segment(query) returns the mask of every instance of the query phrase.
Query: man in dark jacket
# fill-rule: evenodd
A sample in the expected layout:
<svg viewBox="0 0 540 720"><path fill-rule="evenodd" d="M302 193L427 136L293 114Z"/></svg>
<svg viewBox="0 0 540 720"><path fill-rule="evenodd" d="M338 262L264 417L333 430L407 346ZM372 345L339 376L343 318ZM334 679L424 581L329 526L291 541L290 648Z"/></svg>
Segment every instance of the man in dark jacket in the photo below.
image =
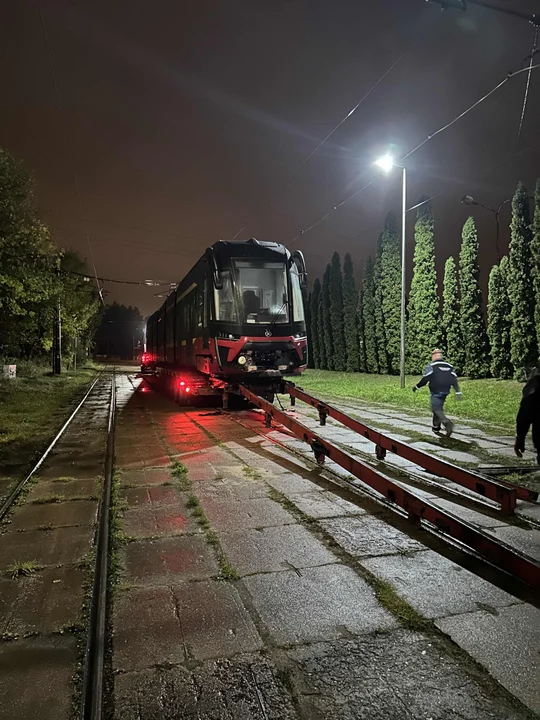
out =
<svg viewBox="0 0 540 720"><path fill-rule="evenodd" d="M515 452L518 457L522 457L525 447L525 439L532 424L532 439L537 455L537 461L540 465L540 368L535 368L530 377L523 390L522 398L516 420L516 438L514 448Z"/></svg>
<svg viewBox="0 0 540 720"><path fill-rule="evenodd" d="M428 383L431 395L431 407L433 414L432 429L437 435L441 429L441 423L445 427L447 437L450 437L454 428L454 424L444 415L444 404L451 388L453 387L457 398L461 400L461 393L456 374L451 364L445 361L441 350L435 349L432 353L432 362L426 367L422 379L412 388L414 393Z"/></svg>

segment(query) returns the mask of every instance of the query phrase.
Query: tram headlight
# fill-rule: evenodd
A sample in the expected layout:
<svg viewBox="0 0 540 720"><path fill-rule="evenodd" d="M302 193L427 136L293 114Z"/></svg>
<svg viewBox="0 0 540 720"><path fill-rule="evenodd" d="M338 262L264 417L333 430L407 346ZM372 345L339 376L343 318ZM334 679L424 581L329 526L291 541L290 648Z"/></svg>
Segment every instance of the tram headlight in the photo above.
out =
<svg viewBox="0 0 540 720"><path fill-rule="evenodd" d="M246 356L242 355L241 354L238 358L238 365L239 363L242 367L243 366L246 364L247 360Z"/></svg>

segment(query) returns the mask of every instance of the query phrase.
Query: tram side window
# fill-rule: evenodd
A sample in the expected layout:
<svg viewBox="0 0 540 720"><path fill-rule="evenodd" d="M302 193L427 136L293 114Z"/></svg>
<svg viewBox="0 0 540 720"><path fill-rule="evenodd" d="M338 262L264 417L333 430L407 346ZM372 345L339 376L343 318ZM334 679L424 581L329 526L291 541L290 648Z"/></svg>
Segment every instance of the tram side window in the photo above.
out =
<svg viewBox="0 0 540 720"><path fill-rule="evenodd" d="M231 322L238 322L236 307L234 300L234 293L231 275L230 271L226 270L221 273L223 284L222 290L215 290L215 302L216 320Z"/></svg>
<svg viewBox="0 0 540 720"><path fill-rule="evenodd" d="M293 308L293 322L305 322L304 306L302 293L297 266L293 263L290 269L290 275L292 292Z"/></svg>
<svg viewBox="0 0 540 720"><path fill-rule="evenodd" d="M203 323L204 305L204 299L202 286L199 285L196 292L197 296L197 327L202 327Z"/></svg>

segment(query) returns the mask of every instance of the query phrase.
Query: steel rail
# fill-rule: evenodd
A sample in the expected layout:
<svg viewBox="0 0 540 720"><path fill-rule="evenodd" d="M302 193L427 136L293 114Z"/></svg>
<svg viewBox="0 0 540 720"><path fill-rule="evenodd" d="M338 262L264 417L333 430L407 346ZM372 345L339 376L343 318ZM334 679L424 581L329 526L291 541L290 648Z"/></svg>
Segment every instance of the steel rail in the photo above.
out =
<svg viewBox="0 0 540 720"><path fill-rule="evenodd" d="M318 462L322 463L328 457L354 476L383 496L389 503L389 507L396 506L404 509L412 523L419 524L423 520L439 530L443 538L447 535L467 548L473 550L490 563L499 569L535 588L540 589L540 563L445 510L440 509L423 498L408 490L314 432L298 421L277 408L245 387L240 386L239 391L245 398L265 412L266 425L270 428L272 418L288 429L297 437L310 445ZM357 486L350 482L348 482L358 492Z"/></svg>
<svg viewBox="0 0 540 720"><path fill-rule="evenodd" d="M314 397L289 382L283 385L291 398L296 398L318 410L321 426L325 425L326 417L331 417L374 443L376 447L377 458L383 461L388 451L409 460L432 474L445 478L501 505L502 512L508 515L514 514L517 499L533 503L538 501L538 493L526 488L492 479L468 469L462 468L390 437L368 426L333 406Z"/></svg>
<svg viewBox="0 0 540 720"><path fill-rule="evenodd" d="M111 384L111 396L108 420L107 437L103 490L99 513L99 520L96 543L96 556L93 585L89 629L86 649L80 711L79 716L80 720L100 720L102 716L104 687L104 676L108 594L108 578L111 500L114 466L114 436L116 409L116 383L114 369Z"/></svg>
<svg viewBox="0 0 540 720"><path fill-rule="evenodd" d="M104 370L102 370L92 383L82 399L66 421L42 455L38 462L27 476L17 484L0 508L0 521L4 519L26 484L39 469L68 427L88 398L97 383L103 375Z"/></svg>

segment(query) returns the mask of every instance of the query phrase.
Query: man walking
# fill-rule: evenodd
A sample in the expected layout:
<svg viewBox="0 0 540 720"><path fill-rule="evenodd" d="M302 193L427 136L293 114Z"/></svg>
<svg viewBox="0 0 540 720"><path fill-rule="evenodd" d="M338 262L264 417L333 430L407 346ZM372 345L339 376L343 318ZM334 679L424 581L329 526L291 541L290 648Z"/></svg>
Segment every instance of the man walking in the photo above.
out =
<svg viewBox="0 0 540 720"><path fill-rule="evenodd" d="M525 438L532 424L532 436L533 444L536 450L538 463L540 466L540 369L535 368L530 377L523 390L522 398L516 420L516 438L514 448L515 452L518 457L522 457L525 447Z"/></svg>
<svg viewBox="0 0 540 720"><path fill-rule="evenodd" d="M454 424L444 415L444 404L451 388L454 387L457 399L461 399L461 393L456 374L451 364L445 361L441 350L435 349L432 353L432 362L426 366L422 379L411 389L415 392L428 383L431 395L431 409L433 413L432 429L437 435L441 429L441 425L444 425L447 437L450 437L454 428Z"/></svg>

